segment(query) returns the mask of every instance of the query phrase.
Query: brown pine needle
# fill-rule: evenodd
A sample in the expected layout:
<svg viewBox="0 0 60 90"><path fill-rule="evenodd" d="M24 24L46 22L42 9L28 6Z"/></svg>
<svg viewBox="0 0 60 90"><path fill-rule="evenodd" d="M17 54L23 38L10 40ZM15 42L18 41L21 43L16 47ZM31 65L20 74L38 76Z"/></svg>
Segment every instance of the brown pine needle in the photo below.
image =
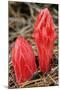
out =
<svg viewBox="0 0 60 90"><path fill-rule="evenodd" d="M48 74L48 77L52 80L54 84L57 84L55 80Z"/></svg>

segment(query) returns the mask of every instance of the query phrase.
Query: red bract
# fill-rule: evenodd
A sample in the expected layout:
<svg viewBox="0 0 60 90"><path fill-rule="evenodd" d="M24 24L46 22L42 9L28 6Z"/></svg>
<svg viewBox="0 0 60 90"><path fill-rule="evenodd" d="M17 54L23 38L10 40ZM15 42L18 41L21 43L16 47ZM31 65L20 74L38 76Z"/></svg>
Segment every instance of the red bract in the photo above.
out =
<svg viewBox="0 0 60 90"><path fill-rule="evenodd" d="M51 67L50 63L51 65L52 56L53 52L54 42L56 39L57 35L56 34L54 25L52 17L48 9L46 8L42 10L41 11L38 16L36 22L34 26L34 34L33 34L38 48L39 60L39 65L41 72L43 72L44 73L49 71Z"/></svg>
<svg viewBox="0 0 60 90"><path fill-rule="evenodd" d="M35 57L33 52L32 49L31 45L21 36L19 37L18 37L15 43L15 45L13 49L12 50L12 62L14 69L17 83L19 84L25 82L26 80L30 80L33 75L33 74L36 70Z"/></svg>

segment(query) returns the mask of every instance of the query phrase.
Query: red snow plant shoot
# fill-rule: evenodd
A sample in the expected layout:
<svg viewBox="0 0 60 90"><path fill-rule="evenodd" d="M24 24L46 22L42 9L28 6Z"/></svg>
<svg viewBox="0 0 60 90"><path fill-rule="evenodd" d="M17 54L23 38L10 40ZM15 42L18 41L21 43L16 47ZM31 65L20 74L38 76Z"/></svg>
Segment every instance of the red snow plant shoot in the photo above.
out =
<svg viewBox="0 0 60 90"><path fill-rule="evenodd" d="M56 40L57 36L56 34L54 25L52 17L48 9L46 8L42 10L41 10L37 18L36 22L34 26L34 36L38 50L39 62L39 67L41 71L41 72L45 73L49 71L51 68L51 63L53 51L54 45L54 41Z"/></svg>
<svg viewBox="0 0 60 90"><path fill-rule="evenodd" d="M13 49L12 50L12 62L14 69L17 83L19 84L31 79L31 78L33 75L33 74L36 70L35 57L33 52L32 49L31 45L21 36L19 37L18 37L15 43L15 45Z"/></svg>

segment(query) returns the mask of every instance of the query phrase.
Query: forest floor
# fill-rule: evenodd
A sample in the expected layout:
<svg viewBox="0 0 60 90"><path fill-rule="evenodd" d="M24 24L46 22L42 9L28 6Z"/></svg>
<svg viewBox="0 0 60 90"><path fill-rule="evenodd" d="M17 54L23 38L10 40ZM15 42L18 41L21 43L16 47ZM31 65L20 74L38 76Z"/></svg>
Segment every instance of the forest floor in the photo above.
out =
<svg viewBox="0 0 60 90"><path fill-rule="evenodd" d="M9 13L8 19L9 31L9 54L8 69L8 87L11 88L27 87L36 87L51 86L57 86L59 84L58 77L58 40L55 41L55 47L53 51L53 66L50 72L48 72L48 74L46 76L41 74L40 70L39 72L38 70L38 76L40 77L36 78L33 78L33 80L27 81L23 83L24 84L19 86L16 82L14 69L12 65L11 54L12 48L14 45L14 43L17 37L20 35L24 36L28 41L29 42L32 44L32 47L36 57L37 60L38 58L38 56L36 46L34 40L32 38L32 34L34 26L35 20L36 22L37 13L41 11L40 10L46 7L51 11L55 25L55 29L58 35L58 5L52 4L47 4L35 3L31 3L17 2L9 1L8 5L10 6L8 7Z"/></svg>

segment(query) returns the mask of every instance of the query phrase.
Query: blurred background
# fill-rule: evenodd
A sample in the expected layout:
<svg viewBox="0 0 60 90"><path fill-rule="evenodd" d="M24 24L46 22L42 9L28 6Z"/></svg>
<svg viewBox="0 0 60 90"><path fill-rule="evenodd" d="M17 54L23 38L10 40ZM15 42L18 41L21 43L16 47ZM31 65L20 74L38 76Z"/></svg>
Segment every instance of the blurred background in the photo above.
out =
<svg viewBox="0 0 60 90"><path fill-rule="evenodd" d="M34 40L32 38L33 28L34 30L34 24L36 20L38 14L41 10L42 9L47 7L50 11L52 15L54 21L55 27L55 29L58 35L59 31L58 33L58 5L56 4L47 4L37 3L21 2L9 1L8 4L8 23L9 27L8 25L9 29L9 54L8 58L9 56L8 65L8 71L9 69L8 74L8 87L11 88L16 88L20 87L22 86L20 86L16 83L15 74L12 64L11 57L11 52L12 48L14 45L14 43L17 37L20 35L24 36L28 41L29 42L32 44L32 47L36 57L36 61L38 58L37 50ZM51 71L50 71L46 77L40 73L39 73L38 77L32 78L34 79L26 83L24 83L22 87L36 87L39 86L39 87L42 86L54 86L58 85L58 40L56 40L55 43L55 47L53 51L54 52L53 55L53 67Z"/></svg>

